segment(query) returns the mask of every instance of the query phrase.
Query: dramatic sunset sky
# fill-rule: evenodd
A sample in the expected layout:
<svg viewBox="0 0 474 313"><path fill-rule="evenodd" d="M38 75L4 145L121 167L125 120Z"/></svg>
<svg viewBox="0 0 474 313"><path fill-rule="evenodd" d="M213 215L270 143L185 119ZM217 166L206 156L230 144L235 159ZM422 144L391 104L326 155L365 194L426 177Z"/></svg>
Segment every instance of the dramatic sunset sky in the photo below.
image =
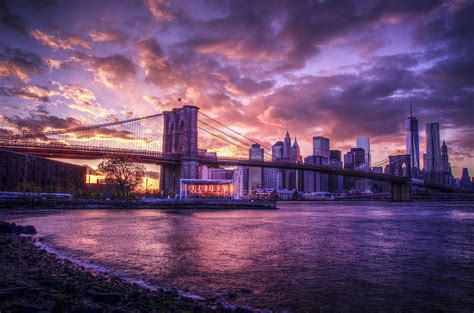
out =
<svg viewBox="0 0 474 313"><path fill-rule="evenodd" d="M44 0L28 1L0 1L0 134L78 126L153 114L177 105L176 99L199 106L201 110L251 137L257 138L270 145L284 136L286 129L297 138L304 156L311 154L311 138L319 134L331 138L331 147L345 151L355 144L355 135L371 136L373 160L378 162L389 154L405 152L404 121L408 113L410 98L420 123L421 154L425 151L424 123L437 121L441 123L441 137L447 141L455 175L459 176L463 166L474 172L474 1L295 1L226 1L214 0L76 1Z"/></svg>

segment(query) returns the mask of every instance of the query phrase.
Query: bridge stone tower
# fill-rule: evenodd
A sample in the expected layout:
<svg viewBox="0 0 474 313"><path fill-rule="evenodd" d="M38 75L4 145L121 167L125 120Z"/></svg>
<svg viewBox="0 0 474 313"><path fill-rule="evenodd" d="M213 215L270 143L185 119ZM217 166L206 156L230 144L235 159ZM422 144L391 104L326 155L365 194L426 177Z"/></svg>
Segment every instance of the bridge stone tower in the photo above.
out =
<svg viewBox="0 0 474 313"><path fill-rule="evenodd" d="M389 156L389 170L391 175L412 177L411 176L411 160L409 153L408 155L399 155Z"/></svg>
<svg viewBox="0 0 474 313"><path fill-rule="evenodd" d="M163 135L163 146L162 150L164 154L171 154L180 156L181 161L179 165L163 165L161 169L160 186L161 190L166 192L179 193L179 184L181 178L199 178L198 169L199 164L196 159L198 152L198 136L197 125L199 108L195 106L185 105L185 106L168 111L163 112L164 116Z"/></svg>
<svg viewBox="0 0 474 313"><path fill-rule="evenodd" d="M410 179L412 173L411 164L411 160L410 155L397 155L393 156L389 156L389 174L399 176L404 176ZM411 180L403 183L391 183L391 195L392 201L402 202L407 201L412 201L412 187Z"/></svg>

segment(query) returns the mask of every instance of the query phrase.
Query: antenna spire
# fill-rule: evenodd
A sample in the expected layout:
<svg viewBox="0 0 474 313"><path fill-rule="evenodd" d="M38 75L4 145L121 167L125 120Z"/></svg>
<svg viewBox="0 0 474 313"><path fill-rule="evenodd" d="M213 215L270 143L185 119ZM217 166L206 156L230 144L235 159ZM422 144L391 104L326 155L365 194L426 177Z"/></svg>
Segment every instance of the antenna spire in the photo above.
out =
<svg viewBox="0 0 474 313"><path fill-rule="evenodd" d="M410 96L410 117L413 117L412 103L411 98Z"/></svg>

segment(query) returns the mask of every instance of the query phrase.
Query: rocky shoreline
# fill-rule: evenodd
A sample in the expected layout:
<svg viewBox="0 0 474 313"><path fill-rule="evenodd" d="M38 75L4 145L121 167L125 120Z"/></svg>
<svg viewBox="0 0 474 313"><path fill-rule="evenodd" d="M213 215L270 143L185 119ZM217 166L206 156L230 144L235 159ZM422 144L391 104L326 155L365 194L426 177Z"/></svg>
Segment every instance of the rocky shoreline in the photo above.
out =
<svg viewBox="0 0 474 313"><path fill-rule="evenodd" d="M88 270L69 261L60 258L37 247L34 242L34 238L20 235L16 232L6 232L0 233L0 312L170 312L252 312L244 308L227 307L216 299L197 300L180 296L177 290L167 290L161 289L153 291L108 275ZM14 225L15 229L22 229L27 226ZM4 229L8 223L2 223ZM27 232L31 232L31 228L26 228Z"/></svg>

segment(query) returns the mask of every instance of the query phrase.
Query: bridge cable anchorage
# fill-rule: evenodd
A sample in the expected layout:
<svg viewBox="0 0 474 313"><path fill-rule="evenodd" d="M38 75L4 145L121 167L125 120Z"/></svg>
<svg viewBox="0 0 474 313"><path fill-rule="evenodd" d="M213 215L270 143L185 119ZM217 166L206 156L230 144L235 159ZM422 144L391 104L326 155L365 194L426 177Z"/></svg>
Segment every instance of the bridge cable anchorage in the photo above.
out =
<svg viewBox="0 0 474 313"><path fill-rule="evenodd" d="M242 134L227 126L215 119L204 113L199 111L200 114L213 121L223 127L240 136L254 143L258 143L259 144L266 149L270 150L271 152L271 148L259 142L255 139L248 137Z"/></svg>
<svg viewBox="0 0 474 313"><path fill-rule="evenodd" d="M20 138L22 139L40 137L38 136L59 135L69 133L74 133L78 132L87 131L119 125L126 124L134 122L152 118L162 116L164 113L160 113L142 117L134 118L126 120L105 123L87 126L78 127L74 128L57 130L52 131L40 132L35 132L27 133L20 135L14 135L0 136L0 139L9 139Z"/></svg>

